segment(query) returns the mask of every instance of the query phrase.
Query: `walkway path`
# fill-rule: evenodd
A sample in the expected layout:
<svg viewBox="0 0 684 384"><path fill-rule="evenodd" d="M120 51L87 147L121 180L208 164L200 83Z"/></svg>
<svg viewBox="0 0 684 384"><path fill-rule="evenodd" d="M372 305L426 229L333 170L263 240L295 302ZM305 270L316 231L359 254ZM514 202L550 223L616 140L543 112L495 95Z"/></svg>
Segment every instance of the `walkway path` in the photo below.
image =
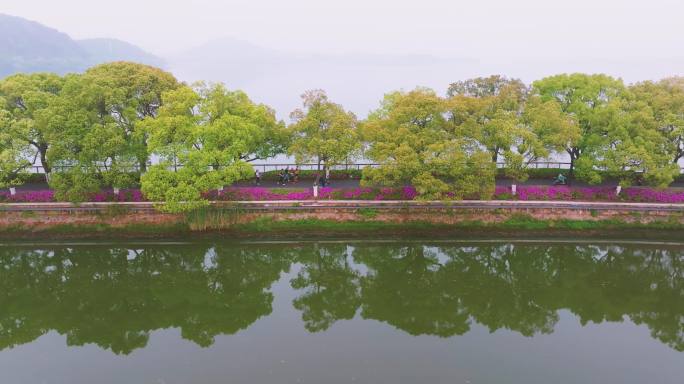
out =
<svg viewBox="0 0 684 384"><path fill-rule="evenodd" d="M496 179L496 186L509 186L513 184L532 186L549 186L553 185L552 179L529 179L524 182L520 182L510 179ZM291 183L284 186L279 184L275 181L262 181L259 187L270 188L310 188L312 184L313 180L302 180L297 183ZM345 179L341 180L332 180L329 186L333 188L354 188L360 186L360 181L356 179ZM244 181L234 184L235 186L246 187L255 187L254 181ZM584 182L574 181L571 186L576 187L588 187L597 185L590 185ZM617 186L619 182L611 180L602 183L600 186L613 187ZM684 188L684 181L674 183L669 187L676 188Z"/></svg>
<svg viewBox="0 0 684 384"><path fill-rule="evenodd" d="M290 183L284 186L277 183L277 181L262 181L259 187L270 188L281 188L294 189L311 188L313 180L305 179L295 183ZM529 185L549 186L554 184L551 179L529 179L524 182L517 182L511 179L496 179L496 186L510 186L511 184L524 185ZM332 180L329 187L336 188L357 188L360 184L359 179L344 179L342 180ZM44 183L27 184L17 187L17 190L21 190L28 191L49 189L48 185ZM249 181L244 181L233 184L239 187L255 187L254 180ZM572 187L587 187L591 185L585 183L576 181L572 183ZM607 181L599 185L613 187L617 186L617 181ZM672 183L671 188L684 188L684 181Z"/></svg>

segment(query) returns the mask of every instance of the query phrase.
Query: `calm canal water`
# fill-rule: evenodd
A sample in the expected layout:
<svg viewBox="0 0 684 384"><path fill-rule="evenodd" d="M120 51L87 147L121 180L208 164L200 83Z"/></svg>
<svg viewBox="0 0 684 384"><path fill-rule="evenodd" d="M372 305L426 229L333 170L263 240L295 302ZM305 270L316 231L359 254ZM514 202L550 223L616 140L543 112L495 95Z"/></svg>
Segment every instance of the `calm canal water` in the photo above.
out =
<svg viewBox="0 0 684 384"><path fill-rule="evenodd" d="M535 242L349 242L244 244L220 243L3 245L0 249L0 383L145 383L465 383L684 383L684 247L675 244Z"/></svg>

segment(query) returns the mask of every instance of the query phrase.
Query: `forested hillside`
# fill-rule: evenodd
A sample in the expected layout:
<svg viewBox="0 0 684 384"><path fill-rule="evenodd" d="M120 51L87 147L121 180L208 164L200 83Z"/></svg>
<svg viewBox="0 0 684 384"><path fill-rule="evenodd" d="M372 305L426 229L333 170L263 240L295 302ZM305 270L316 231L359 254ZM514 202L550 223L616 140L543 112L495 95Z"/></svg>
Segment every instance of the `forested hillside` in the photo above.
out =
<svg viewBox="0 0 684 384"><path fill-rule="evenodd" d="M0 14L0 78L16 73L51 72L62 74L70 72L81 72L94 65L106 62L123 60L132 61L158 66L163 65L163 60L131 44L113 39L97 39L75 40L66 34L32 21L17 17Z"/></svg>

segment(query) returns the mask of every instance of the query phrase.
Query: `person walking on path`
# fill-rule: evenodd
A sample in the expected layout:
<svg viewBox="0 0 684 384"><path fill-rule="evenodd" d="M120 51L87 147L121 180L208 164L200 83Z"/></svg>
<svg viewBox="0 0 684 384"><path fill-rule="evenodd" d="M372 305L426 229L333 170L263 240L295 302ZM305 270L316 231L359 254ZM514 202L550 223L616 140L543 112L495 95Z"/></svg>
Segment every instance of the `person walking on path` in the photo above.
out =
<svg viewBox="0 0 684 384"><path fill-rule="evenodd" d="M286 167L283 171L283 186L287 185L289 183L290 179L290 172L289 167Z"/></svg>
<svg viewBox="0 0 684 384"><path fill-rule="evenodd" d="M255 172L255 183L258 187L259 186L261 182L261 178L262 174L260 170L258 169L256 169Z"/></svg>
<svg viewBox="0 0 684 384"><path fill-rule="evenodd" d="M318 199L318 191L320 179L320 175L317 171L314 176L314 181L312 189L313 189L313 195L314 199Z"/></svg>
<svg viewBox="0 0 684 384"><path fill-rule="evenodd" d="M561 173L559 173L559 174L554 180L553 185L567 185L567 180L566 176Z"/></svg>
<svg viewBox="0 0 684 384"><path fill-rule="evenodd" d="M299 167L297 166L293 171L293 182L296 183L299 181Z"/></svg>

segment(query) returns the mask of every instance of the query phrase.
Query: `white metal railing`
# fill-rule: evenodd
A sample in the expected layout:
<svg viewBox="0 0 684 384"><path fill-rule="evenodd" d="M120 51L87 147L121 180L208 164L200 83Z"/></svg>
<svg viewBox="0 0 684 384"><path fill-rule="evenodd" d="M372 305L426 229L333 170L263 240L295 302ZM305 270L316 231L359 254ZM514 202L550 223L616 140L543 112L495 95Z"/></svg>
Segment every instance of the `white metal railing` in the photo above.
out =
<svg viewBox="0 0 684 384"><path fill-rule="evenodd" d="M316 163L305 163L301 164L291 163L254 163L252 166L264 172L279 170L286 168L298 168L301 170L317 170L319 165ZM373 163L344 163L330 166L330 170L360 170L366 167L377 167L381 164ZM535 162L529 164L529 168L542 168L569 169L570 163L562 162ZM44 168L39 165L34 165L30 167L32 173L45 173ZM51 168L56 171L72 167L67 165L56 165ZM137 171L140 167L132 165L128 167L131 171ZM497 168L505 168L505 163L498 161ZM182 164L176 164L169 167L170 169L181 168ZM106 170L108 167L102 166L102 170Z"/></svg>
<svg viewBox="0 0 684 384"><path fill-rule="evenodd" d="M273 163L271 164L252 164L253 168L266 172L280 170L287 168L291 169L298 168L301 170L318 170L318 164L314 163L306 163L302 164L290 163ZM566 170L570 168L570 162L543 161L533 162L528 164L527 168L532 169L564 169ZM330 170L360 170L366 167L379 167L378 163L345 163L331 166ZM32 165L29 172L33 173L44 174L45 172L42 166L38 165ZM71 166L66 165L52 166L53 170L57 171L70 168ZM137 172L140 167L131 165L129 168L131 172ZM497 168L505 168L506 163L502 162L497 162ZM172 170L183 167L179 163L168 168ZM681 168L681 173L684 174L684 168ZM106 170L106 167L102 167L102 170Z"/></svg>

